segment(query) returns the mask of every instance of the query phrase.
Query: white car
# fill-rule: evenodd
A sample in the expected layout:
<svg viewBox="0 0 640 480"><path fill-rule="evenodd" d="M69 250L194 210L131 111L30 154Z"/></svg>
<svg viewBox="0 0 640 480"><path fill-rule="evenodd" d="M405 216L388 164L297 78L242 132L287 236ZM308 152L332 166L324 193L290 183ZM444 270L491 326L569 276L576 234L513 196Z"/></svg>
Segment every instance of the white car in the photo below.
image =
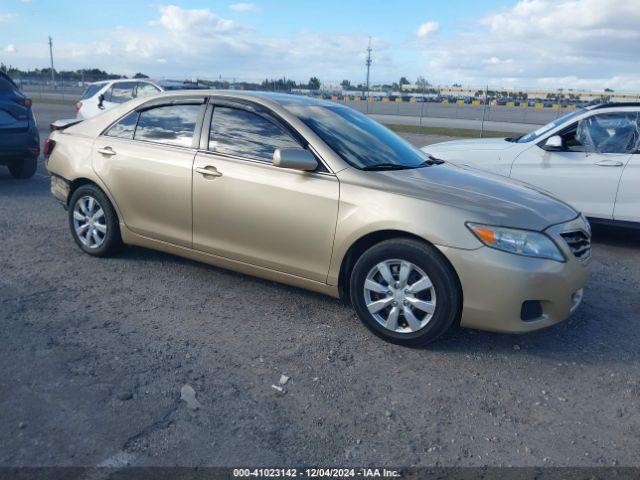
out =
<svg viewBox="0 0 640 480"><path fill-rule="evenodd" d="M619 103L615 104L602 104L576 110L533 132L517 138L457 140L426 146L421 150L435 157L455 163L495 173L531 184L549 192L573 206L595 221L640 227L640 103Z"/></svg>
<svg viewBox="0 0 640 480"><path fill-rule="evenodd" d="M80 100L76 105L77 113L77 118L84 120L95 116L116 106L134 98L141 98L154 95L165 90L161 86L149 80L143 80L121 79L91 83L86 88Z"/></svg>

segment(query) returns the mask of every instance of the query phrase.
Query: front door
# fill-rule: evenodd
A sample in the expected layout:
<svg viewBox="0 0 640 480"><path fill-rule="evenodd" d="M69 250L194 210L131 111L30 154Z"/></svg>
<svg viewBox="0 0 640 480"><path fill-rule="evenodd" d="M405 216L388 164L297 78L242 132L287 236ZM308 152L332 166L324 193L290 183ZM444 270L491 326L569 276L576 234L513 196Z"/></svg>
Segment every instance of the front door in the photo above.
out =
<svg viewBox="0 0 640 480"><path fill-rule="evenodd" d="M194 248L227 258L325 283L330 262L337 218L339 191L339 183L335 176L326 171L305 172L280 168L271 164L275 148L300 147L301 143L271 115L240 108L216 105L213 112L207 151L196 154L193 175L193 232Z"/></svg>
<svg viewBox="0 0 640 480"><path fill-rule="evenodd" d="M610 113L593 115L583 119L560 132L563 142L563 148L560 152L543 150L542 145L534 145L515 159L510 177L538 186L570 204L588 216L599 218L612 219L617 192L623 170L630 157L631 148L636 137L635 124L635 113Z"/></svg>

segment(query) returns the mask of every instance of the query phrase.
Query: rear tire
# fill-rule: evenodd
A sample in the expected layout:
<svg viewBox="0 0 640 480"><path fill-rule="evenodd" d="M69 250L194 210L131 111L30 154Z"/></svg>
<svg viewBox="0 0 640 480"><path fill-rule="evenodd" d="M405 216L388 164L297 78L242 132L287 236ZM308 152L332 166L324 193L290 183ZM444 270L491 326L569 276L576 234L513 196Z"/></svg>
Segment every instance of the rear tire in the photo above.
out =
<svg viewBox="0 0 640 480"><path fill-rule="evenodd" d="M12 176L17 179L28 179L34 176L37 169L38 163L38 156L28 156L22 160L13 162L8 165L9 170Z"/></svg>
<svg viewBox="0 0 640 480"><path fill-rule="evenodd" d="M101 189L94 185L89 184L80 187L72 194L69 204L68 212L70 229L75 242L85 253L98 257L106 257L118 253L124 247L119 228L119 223L116 212L108 198Z"/></svg>
<svg viewBox="0 0 640 480"><path fill-rule="evenodd" d="M354 266L350 279L350 291L351 301L360 319L373 333L389 342L406 346L421 346L434 341L460 322L462 307L462 292L456 273L443 255L435 248L419 241L408 239L394 239L381 242L364 252Z"/></svg>

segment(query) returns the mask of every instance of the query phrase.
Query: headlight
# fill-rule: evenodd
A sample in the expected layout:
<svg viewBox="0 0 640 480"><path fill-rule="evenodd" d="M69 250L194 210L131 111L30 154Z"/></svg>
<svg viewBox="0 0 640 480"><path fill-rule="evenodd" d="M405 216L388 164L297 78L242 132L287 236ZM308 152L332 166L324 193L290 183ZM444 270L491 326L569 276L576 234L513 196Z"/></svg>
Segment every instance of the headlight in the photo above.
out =
<svg viewBox="0 0 640 480"><path fill-rule="evenodd" d="M507 252L531 257L551 259L560 262L564 262L565 258L554 242L545 234L538 232L501 227L497 227L472 223L466 223L467 226L479 240L487 246L493 248Z"/></svg>

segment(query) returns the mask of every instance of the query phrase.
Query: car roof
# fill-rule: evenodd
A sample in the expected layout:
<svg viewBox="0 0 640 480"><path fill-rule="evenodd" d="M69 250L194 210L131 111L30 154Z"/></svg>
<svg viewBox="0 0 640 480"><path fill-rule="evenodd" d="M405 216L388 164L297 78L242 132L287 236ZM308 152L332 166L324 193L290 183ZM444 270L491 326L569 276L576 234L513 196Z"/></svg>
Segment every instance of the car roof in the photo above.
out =
<svg viewBox="0 0 640 480"><path fill-rule="evenodd" d="M597 110L607 108L612 108L635 107L640 107L640 102L617 102L619 103L611 102L606 103L602 103L584 107L588 110Z"/></svg>
<svg viewBox="0 0 640 480"><path fill-rule="evenodd" d="M223 90L211 89L207 90L197 89L195 90L188 90L172 91L161 93L153 97L155 99L160 99L165 96L169 97L182 96L186 97L193 96L213 96L250 101L262 101L259 103L267 103L276 104L284 108L295 106L309 106L336 107L340 105L330 101L317 99L307 96L283 93L242 90Z"/></svg>

